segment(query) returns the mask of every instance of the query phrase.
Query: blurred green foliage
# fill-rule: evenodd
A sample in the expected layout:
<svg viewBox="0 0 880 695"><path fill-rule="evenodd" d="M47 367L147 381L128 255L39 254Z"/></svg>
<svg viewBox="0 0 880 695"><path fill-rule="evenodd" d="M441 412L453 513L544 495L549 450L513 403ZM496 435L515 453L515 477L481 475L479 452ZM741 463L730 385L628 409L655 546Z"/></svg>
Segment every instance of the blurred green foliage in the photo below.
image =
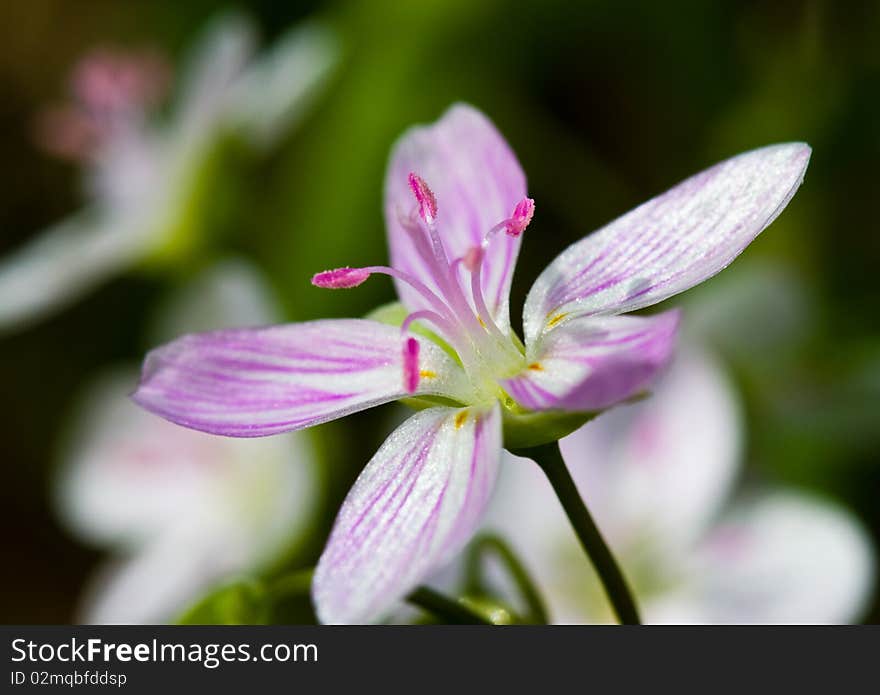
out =
<svg viewBox="0 0 880 695"><path fill-rule="evenodd" d="M689 174L733 153L776 141L806 140L815 150L805 184L785 213L729 271L682 299L710 315L708 336L732 368L745 398L749 427L749 475L820 491L846 504L870 527L880 547L880 322L880 235L877 228L880 82L880 4L873 2L653 2L646 0L451 1L302 3L258 0L240 5L255 16L270 39L301 17L319 15L340 33L344 60L315 111L272 155L247 162L247 176L228 194L217 188L212 200L227 249L254 258L268 273L291 319L360 315L393 297L390 283L377 279L352 292L324 292L309 286L311 273L335 266L380 263L386 258L381 204L385 161L394 139L411 124L435 119L453 100L470 101L490 115L518 152L537 205L514 283L514 322L533 277L566 245ZM75 545L53 519L47 492L60 433L76 393L103 364L140 359L144 319L181 278L144 275L119 279L52 320L0 341L2 538L5 566L0 617L5 622L66 622L97 554ZM5 252L79 205L76 171L39 153L29 137L33 114L60 94L69 64L94 44L157 45L178 55L217 7L215 3L33 0L0 8L0 153L3 163L0 252ZM391 411L380 410L319 428L331 494L339 500L360 468L381 443ZM190 620L222 622L248 612L249 590L233 587L194 610ZM725 282L753 289L736 307L723 304ZM759 265L788 278L780 286L748 273ZM335 509L330 504L322 520L328 529ZM768 345L765 336L792 324Z"/></svg>

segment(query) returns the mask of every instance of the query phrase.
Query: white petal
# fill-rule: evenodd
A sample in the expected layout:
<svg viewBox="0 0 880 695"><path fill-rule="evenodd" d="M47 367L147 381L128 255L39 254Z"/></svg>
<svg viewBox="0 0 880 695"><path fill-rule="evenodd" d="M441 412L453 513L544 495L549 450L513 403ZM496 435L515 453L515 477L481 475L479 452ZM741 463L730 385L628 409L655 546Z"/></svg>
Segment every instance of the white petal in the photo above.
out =
<svg viewBox="0 0 880 695"><path fill-rule="evenodd" d="M213 129L225 113L230 100L231 88L240 77L254 51L256 42L255 28L243 15L228 13L216 18L209 24L190 53L180 79L175 112L177 127L183 140L190 138L200 139Z"/></svg>
<svg viewBox="0 0 880 695"><path fill-rule="evenodd" d="M311 103L321 84L328 76L339 56L334 36L327 29L317 25L296 26L249 66L235 85L230 97L228 119L232 124L241 126L248 135L259 144L265 145L271 143L288 127L300 118Z"/></svg>
<svg viewBox="0 0 880 695"><path fill-rule="evenodd" d="M875 577L875 558L865 530L848 512L829 503L801 494L778 492L761 496L735 508L702 542L690 570L690 593L695 613L700 612L708 623L845 623L857 620L866 606Z"/></svg>
<svg viewBox="0 0 880 695"><path fill-rule="evenodd" d="M111 215L98 211L87 211L70 218L37 235L23 246L0 259L0 331L21 327L69 304L116 272L126 268L148 250L153 239L152 227L139 219Z"/></svg>
<svg viewBox="0 0 880 695"><path fill-rule="evenodd" d="M242 569L269 559L279 548L297 536L311 520L314 507L314 460L306 435L292 435L263 439L241 440L215 437L173 425L137 407L127 396L136 380L136 371L119 370L97 381L82 403L57 483L59 510L68 527L85 539L97 543L123 544L130 547L192 527L202 534L191 542L220 543L227 554L236 556Z"/></svg>
<svg viewBox="0 0 880 695"><path fill-rule="evenodd" d="M491 410L444 408L433 408L419 412L397 429L369 462L343 504L315 574L313 596L319 618L325 623L356 623L372 621L387 613L394 604L450 559L466 544L480 521L494 483L501 452L500 412L497 403Z"/></svg>
<svg viewBox="0 0 880 695"><path fill-rule="evenodd" d="M640 206L566 249L538 278L528 295L523 316L527 345L534 340L561 315L592 315L628 312L654 304L708 279L732 262L756 236L772 222L792 198L803 179L811 149L801 142L768 146L733 157L702 172Z"/></svg>
<svg viewBox="0 0 880 695"><path fill-rule="evenodd" d="M91 624L153 624L170 622L183 610L213 585L234 570L235 563L230 561L222 544L210 545L198 534L192 535L181 534L174 536L164 536L128 559L114 562L104 567L91 583L83 600L78 621Z"/></svg>

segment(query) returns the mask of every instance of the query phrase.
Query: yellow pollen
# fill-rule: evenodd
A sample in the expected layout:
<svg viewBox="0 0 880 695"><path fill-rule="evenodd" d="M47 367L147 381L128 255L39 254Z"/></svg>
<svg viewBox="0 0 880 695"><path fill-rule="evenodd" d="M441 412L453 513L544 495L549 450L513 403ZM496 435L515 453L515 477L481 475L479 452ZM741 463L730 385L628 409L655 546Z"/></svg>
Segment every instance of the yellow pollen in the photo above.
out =
<svg viewBox="0 0 880 695"><path fill-rule="evenodd" d="M528 365L528 368L533 371L543 371L543 367L539 362L535 362Z"/></svg>
<svg viewBox="0 0 880 695"><path fill-rule="evenodd" d="M483 328L486 328L486 324L483 319L479 316L477 316L478 321Z"/></svg>
<svg viewBox="0 0 880 695"><path fill-rule="evenodd" d="M547 324L547 327L550 328L554 327L568 316L568 313L563 313L556 314L556 315L550 318Z"/></svg>
<svg viewBox="0 0 880 695"><path fill-rule="evenodd" d="M419 374L420 378L429 379L433 379L437 377L436 373L430 370L420 370Z"/></svg>
<svg viewBox="0 0 880 695"><path fill-rule="evenodd" d="M467 421L468 417L468 411L464 410L458 413L457 413L454 419L454 423L455 429L461 429Z"/></svg>

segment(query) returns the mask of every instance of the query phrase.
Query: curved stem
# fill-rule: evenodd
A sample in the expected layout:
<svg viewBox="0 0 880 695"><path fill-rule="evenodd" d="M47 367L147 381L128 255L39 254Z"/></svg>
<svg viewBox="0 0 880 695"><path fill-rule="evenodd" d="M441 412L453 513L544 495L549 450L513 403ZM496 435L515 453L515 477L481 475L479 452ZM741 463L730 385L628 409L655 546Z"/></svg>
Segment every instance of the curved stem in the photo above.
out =
<svg viewBox="0 0 880 695"><path fill-rule="evenodd" d="M493 552L506 567L529 611L528 615L529 621L535 624L548 624L548 615L544 602L529 572L508 545L499 537L493 534L484 534L473 541L467 563L467 582L470 591L478 589L482 583L480 578L482 557L485 552Z"/></svg>
<svg viewBox="0 0 880 695"><path fill-rule="evenodd" d="M537 447L520 450L513 453L533 459L541 467L551 484L583 548L596 570L615 613L622 624L641 624L637 607L632 593L622 572L590 514L564 462L557 441Z"/></svg>
<svg viewBox="0 0 880 695"><path fill-rule="evenodd" d="M275 600L281 597L294 595L308 594L310 590L314 571L314 567L310 567L302 569L296 570L288 574L280 576L268 584L269 595Z"/></svg>
<svg viewBox="0 0 880 695"><path fill-rule="evenodd" d="M420 586L406 597L408 602L453 624L493 624L490 620L473 611L461 602L450 598L426 586Z"/></svg>

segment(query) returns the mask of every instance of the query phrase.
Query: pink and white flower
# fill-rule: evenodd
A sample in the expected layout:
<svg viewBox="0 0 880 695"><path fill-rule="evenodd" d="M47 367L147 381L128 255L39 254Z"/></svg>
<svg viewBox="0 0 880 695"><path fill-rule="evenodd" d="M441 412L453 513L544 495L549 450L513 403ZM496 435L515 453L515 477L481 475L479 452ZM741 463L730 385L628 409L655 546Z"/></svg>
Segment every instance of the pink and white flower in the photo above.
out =
<svg viewBox="0 0 880 695"><path fill-rule="evenodd" d="M670 371L659 381L650 399L606 413L560 442L563 455L577 485L632 584L647 623L841 623L857 619L870 594L874 573L873 550L861 525L846 511L806 493L755 487L729 501L741 469L744 435L739 403L723 372L708 355L692 344L678 354ZM534 575L557 623L590 623L612 621L598 578L580 553L580 547L542 473L526 459L512 459L505 464L485 527L504 535Z"/></svg>
<svg viewBox="0 0 880 695"><path fill-rule="evenodd" d="M307 427L393 400L408 399L422 409L394 432L367 465L343 505L315 575L312 594L322 622L367 622L384 614L429 573L452 558L478 528L498 471L502 448L538 445L569 433L596 412L644 392L672 354L678 319L677 311L644 317L618 315L652 305L707 279L730 263L784 208L801 183L811 150L801 143L775 145L739 155L693 177L639 207L564 251L537 279L526 301L524 345L509 326L508 297L519 246L535 211L519 161L486 116L465 104L452 107L436 124L412 129L394 146L386 178L385 211L392 265L336 269L315 275L313 284L333 289L355 287L376 273L392 276L405 310L398 326L362 319L324 320L264 328L189 335L148 354L135 401L177 424L215 434L244 437L264 436Z"/></svg>
<svg viewBox="0 0 880 695"><path fill-rule="evenodd" d="M103 567L86 592L79 619L91 623L150 623L170 621L216 583L264 569L299 540L314 518L317 482L315 460L306 433L256 440L237 440L214 437L175 426L135 406L128 397L136 370L122 367L104 374L90 386L77 417L56 486L59 513L66 526L85 542L113 550L114 559ZM225 262L200 278L168 306L161 317L159 331L185 324L193 328L271 321L277 316L260 277L244 265Z"/></svg>
<svg viewBox="0 0 880 695"><path fill-rule="evenodd" d="M236 15L225 15L211 25L182 71L170 117L161 119L156 112L171 82L171 69L155 51L125 52L103 47L84 57L72 72L69 102L46 111L36 127L39 140L45 150L81 164L88 202L86 208L52 226L0 261L0 331L22 326L68 304L115 273L144 260L157 260L185 249L197 232L193 229L192 210L217 143L229 135L239 135L258 148L269 145L304 112L316 90L335 63L335 44L328 31L315 25L299 27L280 39L274 48L254 60L255 33L249 22Z"/></svg>

